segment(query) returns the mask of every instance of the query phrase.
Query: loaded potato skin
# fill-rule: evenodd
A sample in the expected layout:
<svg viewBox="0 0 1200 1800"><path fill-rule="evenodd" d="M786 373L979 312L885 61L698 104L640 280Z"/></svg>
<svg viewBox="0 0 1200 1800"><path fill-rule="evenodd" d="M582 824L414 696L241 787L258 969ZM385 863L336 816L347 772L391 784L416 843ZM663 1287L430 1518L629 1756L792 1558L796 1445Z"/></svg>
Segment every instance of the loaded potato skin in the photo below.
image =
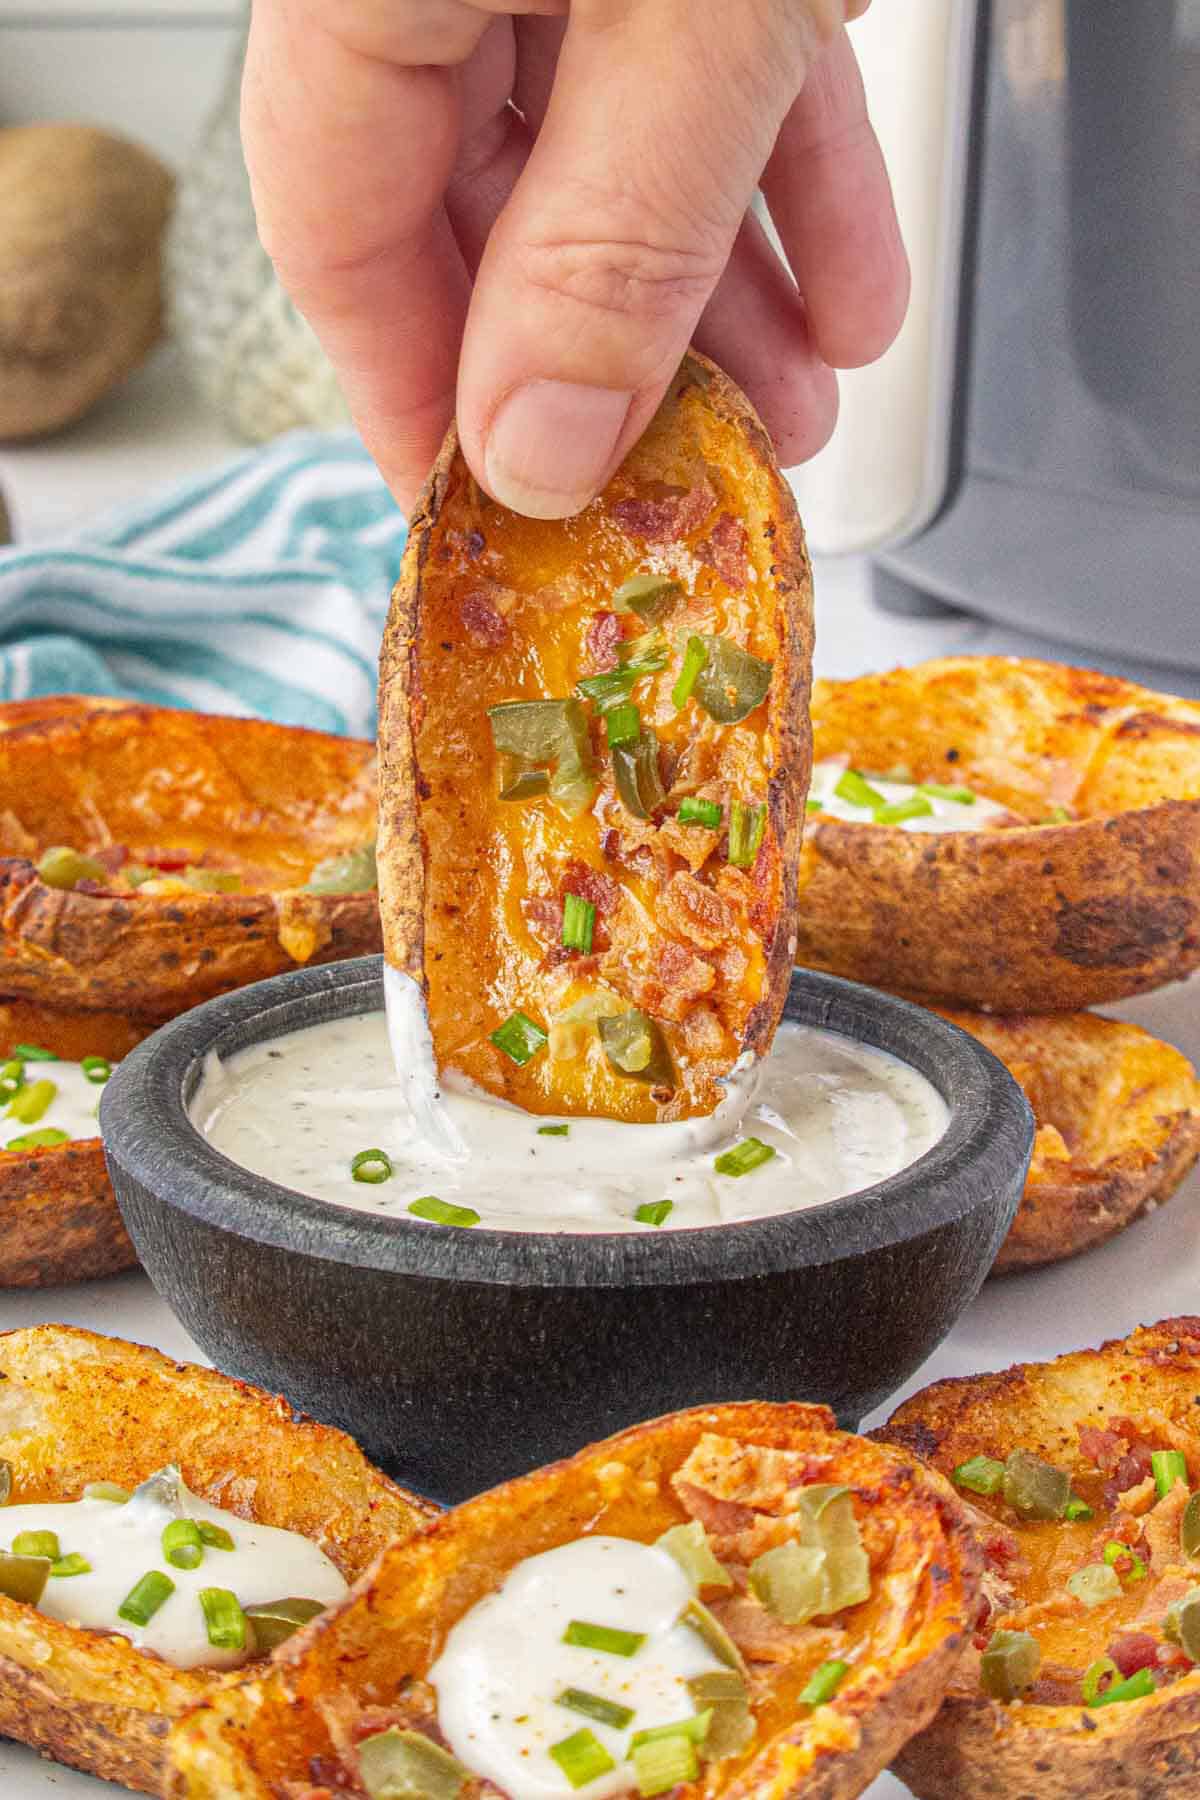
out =
<svg viewBox="0 0 1200 1800"><path fill-rule="evenodd" d="M593 1112L640 1122L712 1111L719 1081L744 1052L765 1053L780 1016L793 958L795 877L810 759L807 712L811 659L811 583L800 523L763 429L738 390L709 362L689 355L653 424L602 495L573 521L528 521L492 503L472 480L451 433L413 520L381 654L381 903L387 959L425 987L437 1060L530 1111ZM632 1018L647 1021L642 1051L627 1057L619 1040ZM532 1022L532 1036L504 1043L510 1018Z"/></svg>

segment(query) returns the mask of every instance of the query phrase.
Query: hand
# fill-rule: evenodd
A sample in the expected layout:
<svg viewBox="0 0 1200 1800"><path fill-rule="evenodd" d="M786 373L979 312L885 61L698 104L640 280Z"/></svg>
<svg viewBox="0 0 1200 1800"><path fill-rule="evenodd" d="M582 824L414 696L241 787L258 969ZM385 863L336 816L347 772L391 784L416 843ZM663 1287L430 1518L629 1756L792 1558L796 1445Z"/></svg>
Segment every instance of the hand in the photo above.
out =
<svg viewBox="0 0 1200 1800"><path fill-rule="evenodd" d="M864 11L868 0L255 0L243 95L243 132L261 235L283 282L322 340L365 440L402 505L412 505L456 406L463 450L475 475L497 500L534 517L569 517L592 498L647 423L692 338L749 391L787 464L814 454L836 419L835 366L856 366L881 354L899 328L907 298L907 264L844 19ZM785 271L747 207L760 184L792 269Z"/></svg>

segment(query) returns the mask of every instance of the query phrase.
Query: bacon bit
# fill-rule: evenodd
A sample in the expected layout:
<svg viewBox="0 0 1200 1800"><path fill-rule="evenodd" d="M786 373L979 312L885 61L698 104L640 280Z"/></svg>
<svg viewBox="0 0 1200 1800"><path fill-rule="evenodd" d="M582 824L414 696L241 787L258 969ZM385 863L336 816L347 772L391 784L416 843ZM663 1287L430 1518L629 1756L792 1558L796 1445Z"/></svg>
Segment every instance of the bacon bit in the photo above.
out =
<svg viewBox="0 0 1200 1800"><path fill-rule="evenodd" d="M614 502L611 511L618 524L629 534L652 543L677 542L693 534L707 519L716 502L716 497L707 480L702 479L695 488L670 490L660 498L629 498Z"/></svg>
<svg viewBox="0 0 1200 1800"><path fill-rule="evenodd" d="M1115 1664L1123 1677L1128 1677L1142 1669L1152 1667L1158 1662L1159 1641L1145 1632L1126 1630L1119 1634L1109 1646L1107 1654Z"/></svg>
<svg viewBox="0 0 1200 1800"><path fill-rule="evenodd" d="M1192 1668L1192 1660L1180 1645L1163 1643L1158 1646L1156 1660L1159 1666L1168 1669Z"/></svg>
<svg viewBox="0 0 1200 1800"><path fill-rule="evenodd" d="M129 859L129 849L123 845L110 845L88 852L109 874L116 874Z"/></svg>
<svg viewBox="0 0 1200 1800"><path fill-rule="evenodd" d="M681 1035L685 1046L692 1057L714 1056L720 1053L725 1041L723 1028L717 1015L708 1007L699 1005L692 1008L682 1023Z"/></svg>
<svg viewBox="0 0 1200 1800"><path fill-rule="evenodd" d="M589 666L588 672L604 672L616 668L618 663L617 647L623 635L621 615L612 611L600 611L595 614L585 636L584 647Z"/></svg>
<svg viewBox="0 0 1200 1800"><path fill-rule="evenodd" d="M593 869L578 859L571 859L567 864L563 884L564 893L573 894L594 904L598 916L602 918L611 914L621 903L623 891L620 885L601 871Z"/></svg>
<svg viewBox="0 0 1200 1800"><path fill-rule="evenodd" d="M676 1475L672 1480L672 1485L689 1516L700 1521L708 1532L722 1536L734 1536L752 1527L756 1520L755 1510L748 1505L717 1497L703 1488Z"/></svg>
<svg viewBox="0 0 1200 1800"><path fill-rule="evenodd" d="M1171 1606L1190 1592L1195 1583L1184 1573L1167 1572L1151 1586L1137 1614L1137 1623L1160 1624Z"/></svg>
<svg viewBox="0 0 1200 1800"><path fill-rule="evenodd" d="M1156 1504L1146 1516L1144 1523L1144 1542L1156 1567L1163 1569L1180 1558L1180 1524L1189 1499L1189 1491L1184 1481L1176 1481L1169 1493Z"/></svg>
<svg viewBox="0 0 1200 1800"><path fill-rule="evenodd" d="M485 591L474 591L459 599L459 612L462 625L476 644L487 648L499 648L510 640L510 627L491 597Z"/></svg>
<svg viewBox="0 0 1200 1800"><path fill-rule="evenodd" d="M680 872L671 879L657 900L656 915L665 928L705 950L715 950L728 942L736 923L733 911L716 890L707 886L690 873Z"/></svg>
<svg viewBox="0 0 1200 1800"><path fill-rule="evenodd" d="M746 1595L713 1601L710 1609L750 1662L785 1663L802 1657L810 1667L825 1660L844 1644L847 1633L813 1625L788 1625L776 1618L757 1601Z"/></svg>
<svg viewBox="0 0 1200 1800"><path fill-rule="evenodd" d="M620 833L614 827L602 831L600 842L601 853L606 860L616 860L619 856L621 845Z"/></svg>
<svg viewBox="0 0 1200 1800"><path fill-rule="evenodd" d="M1065 1665L1053 1663L1042 1663L1037 1679L1025 1697L1032 1703L1046 1705L1076 1705L1082 1702L1082 1678L1080 1672Z"/></svg>
<svg viewBox="0 0 1200 1800"><path fill-rule="evenodd" d="M1143 1534L1142 1519L1130 1513L1125 1515L1117 1514L1106 1525L1101 1527L1092 1538L1087 1559L1094 1562L1102 1559L1104 1549L1107 1544L1114 1541L1132 1547L1139 1543Z"/></svg>
<svg viewBox="0 0 1200 1800"><path fill-rule="evenodd" d="M730 589L741 590L746 584L748 573L748 535L744 524L729 513L722 513L716 521L708 537L697 546L697 556L702 563L713 570Z"/></svg>
<svg viewBox="0 0 1200 1800"><path fill-rule="evenodd" d="M551 896L535 896L525 896L521 901L521 912L533 935L541 941L548 943L558 943L561 937L563 910L563 901Z"/></svg>
<svg viewBox="0 0 1200 1800"><path fill-rule="evenodd" d="M1147 1513L1154 1504L1158 1486L1153 1475L1149 1475L1134 1487L1121 1493L1118 1502L1120 1510L1130 1515L1139 1516Z"/></svg>
<svg viewBox="0 0 1200 1800"><path fill-rule="evenodd" d="M198 860L186 849L164 848L149 848L140 852L136 858L138 862L166 873L179 871Z"/></svg>

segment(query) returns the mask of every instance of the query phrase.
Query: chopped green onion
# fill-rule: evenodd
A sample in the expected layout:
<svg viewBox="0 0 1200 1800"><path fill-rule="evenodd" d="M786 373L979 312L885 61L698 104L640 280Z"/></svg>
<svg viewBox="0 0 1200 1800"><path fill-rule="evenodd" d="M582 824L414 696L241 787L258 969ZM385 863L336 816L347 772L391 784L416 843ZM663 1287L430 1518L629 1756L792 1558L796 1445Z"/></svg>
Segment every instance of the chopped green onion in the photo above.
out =
<svg viewBox="0 0 1200 1800"><path fill-rule="evenodd" d="M574 893L567 893L564 898L561 940L563 947L590 955L592 949L596 910L595 904Z"/></svg>
<svg viewBox="0 0 1200 1800"><path fill-rule="evenodd" d="M204 1545L197 1523L187 1518L173 1520L164 1528L161 1539L163 1554L168 1564L181 1569L193 1569L199 1566L204 1556Z"/></svg>
<svg viewBox="0 0 1200 1800"><path fill-rule="evenodd" d="M57 1084L47 1079L41 1079L20 1088L9 1103L6 1116L11 1117L24 1124L34 1124L43 1117L58 1094Z"/></svg>
<svg viewBox="0 0 1200 1800"><path fill-rule="evenodd" d="M151 1570L141 1577L117 1608L119 1618L138 1626L145 1627L175 1591L175 1583L161 1571Z"/></svg>
<svg viewBox="0 0 1200 1800"><path fill-rule="evenodd" d="M816 1669L799 1696L799 1703L815 1707L827 1703L835 1695L849 1671L850 1665L844 1661L830 1660L823 1663Z"/></svg>
<svg viewBox="0 0 1200 1800"><path fill-rule="evenodd" d="M73 890L80 881L87 879L102 882L107 879L105 868L95 859L66 846L52 846L43 853L36 865L37 876L45 885L62 890Z"/></svg>
<svg viewBox="0 0 1200 1800"><path fill-rule="evenodd" d="M658 1227L662 1226L673 1210L674 1204L670 1199L659 1200L659 1201L642 1203L636 1209L634 1217L637 1222Z"/></svg>
<svg viewBox="0 0 1200 1800"><path fill-rule="evenodd" d="M619 1704L577 1688L572 1687L566 1689L556 1697L556 1704L595 1720L614 1729L624 1729L634 1717L634 1709Z"/></svg>
<svg viewBox="0 0 1200 1800"><path fill-rule="evenodd" d="M960 786L953 786L932 782L923 782L918 785L917 793L933 798L964 805L973 805L976 800L976 795L971 789Z"/></svg>
<svg viewBox="0 0 1200 1800"><path fill-rule="evenodd" d="M1113 1568L1102 1563L1088 1565L1072 1574L1066 1581L1066 1590L1090 1609L1120 1597L1122 1591L1120 1580Z"/></svg>
<svg viewBox="0 0 1200 1800"><path fill-rule="evenodd" d="M996 1459L977 1454L958 1466L952 1471L952 1480L955 1485L968 1491L985 1496L996 1494L1003 1484L1005 1465Z"/></svg>
<svg viewBox="0 0 1200 1800"><path fill-rule="evenodd" d="M53 1562L59 1560L62 1554L59 1539L55 1532L48 1530L29 1530L16 1534L11 1547L11 1554L19 1556L45 1558Z"/></svg>
<svg viewBox="0 0 1200 1800"><path fill-rule="evenodd" d="M632 1657L645 1641L645 1634L572 1619L563 1635L562 1643L624 1657Z"/></svg>
<svg viewBox="0 0 1200 1800"><path fill-rule="evenodd" d="M824 803L819 799L810 797L806 799L806 811L810 813L818 813L825 810Z"/></svg>
<svg viewBox="0 0 1200 1800"><path fill-rule="evenodd" d="M677 1078L667 1042L658 1022L636 1008L626 1012L596 1019L597 1032L609 1063L618 1073L654 1086L675 1088Z"/></svg>
<svg viewBox="0 0 1200 1800"><path fill-rule="evenodd" d="M1180 1526L1180 1537L1181 1549L1186 1557L1194 1559L1200 1551L1200 1492L1192 1495L1183 1513Z"/></svg>
<svg viewBox="0 0 1200 1800"><path fill-rule="evenodd" d="M602 717L612 711L623 707L628 701L637 677L633 671L627 668L618 668L605 671L597 675L583 678L576 683L576 692L595 706Z"/></svg>
<svg viewBox="0 0 1200 1800"><path fill-rule="evenodd" d="M201 1519L196 1521L202 1541L206 1548L212 1548L227 1552L233 1551L235 1547L234 1539L226 1529L209 1520Z"/></svg>
<svg viewBox="0 0 1200 1800"><path fill-rule="evenodd" d="M345 894L369 892L376 889L378 881L376 846L372 843L357 849L323 859L312 870L304 891L321 894Z"/></svg>
<svg viewBox="0 0 1200 1800"><path fill-rule="evenodd" d="M834 789L835 795L851 805L867 808L873 812L885 804L884 796L868 783L859 771L848 767L843 772Z"/></svg>
<svg viewBox="0 0 1200 1800"><path fill-rule="evenodd" d="M584 1786L616 1768L614 1760L592 1731L585 1727L563 1740L549 1747L549 1753L575 1790Z"/></svg>
<svg viewBox="0 0 1200 1800"><path fill-rule="evenodd" d="M1099 1694L1095 1700L1089 1703L1093 1707L1130 1701L1146 1697L1155 1692L1157 1685L1149 1668L1142 1668L1125 1680L1114 1683Z"/></svg>
<svg viewBox="0 0 1200 1800"><path fill-rule="evenodd" d="M661 629L655 627L618 646L618 655L622 669L636 677L661 671L669 660L669 648L667 638Z"/></svg>
<svg viewBox="0 0 1200 1800"><path fill-rule="evenodd" d="M126 1504L131 1497L130 1491L117 1484L103 1481L86 1484L81 1495L83 1499L100 1501L116 1504Z"/></svg>
<svg viewBox="0 0 1200 1800"><path fill-rule="evenodd" d="M180 877L187 887L197 892L216 893L236 893L241 888L241 877L237 873L206 867L188 866Z"/></svg>
<svg viewBox="0 0 1200 1800"><path fill-rule="evenodd" d="M875 813L874 822L882 825L899 824L914 818L931 815L933 811L932 802L924 795L916 794L902 800L881 805Z"/></svg>
<svg viewBox="0 0 1200 1800"><path fill-rule="evenodd" d="M650 1743L673 1737L683 1737L694 1743L700 1743L705 1740L712 1720L712 1709L704 1709L684 1719L635 1732L630 1741L631 1751L644 1743Z"/></svg>
<svg viewBox="0 0 1200 1800"><path fill-rule="evenodd" d="M1085 1705L1090 1707L1096 1704L1107 1687L1111 1685L1114 1679L1119 1679L1120 1672L1115 1662L1106 1656L1097 1659L1090 1664L1084 1673L1082 1685L1082 1697Z"/></svg>
<svg viewBox="0 0 1200 1800"><path fill-rule="evenodd" d="M1145 1562L1128 1546L1119 1542L1111 1541L1105 1545L1103 1553L1103 1563L1113 1569L1117 1562L1128 1556L1132 1566L1125 1573L1125 1578L1128 1582L1133 1583L1145 1578L1147 1571Z"/></svg>
<svg viewBox="0 0 1200 1800"><path fill-rule="evenodd" d="M1072 1497L1068 1502L1064 1511L1064 1518L1070 1522L1088 1521L1094 1517L1093 1509L1085 1502L1077 1497Z"/></svg>
<svg viewBox="0 0 1200 1800"><path fill-rule="evenodd" d="M694 1782L700 1772L694 1745L689 1737L678 1731L667 1736L638 1744L631 1752L639 1795L645 1799L668 1792L680 1784Z"/></svg>
<svg viewBox="0 0 1200 1800"><path fill-rule="evenodd" d="M638 707L631 703L623 703L609 710L605 716L606 741L610 748L619 747L636 743L641 733L641 719Z"/></svg>
<svg viewBox="0 0 1200 1800"><path fill-rule="evenodd" d="M410 1203L407 1210L411 1216L447 1226L470 1227L479 1224L481 1215L472 1208L445 1202L434 1196L424 1196Z"/></svg>
<svg viewBox="0 0 1200 1800"><path fill-rule="evenodd" d="M38 1557L24 1557L0 1551L0 1595L17 1602L36 1606L44 1593L52 1565L49 1559Z"/></svg>
<svg viewBox="0 0 1200 1800"><path fill-rule="evenodd" d="M356 1182L375 1185L380 1184L392 1178L394 1172L392 1163L386 1152L377 1148L367 1148L355 1154L350 1165L352 1177Z"/></svg>
<svg viewBox="0 0 1200 1800"><path fill-rule="evenodd" d="M92 1565L81 1553L70 1553L53 1562L50 1571L51 1578L68 1578L92 1572Z"/></svg>
<svg viewBox="0 0 1200 1800"><path fill-rule="evenodd" d="M656 1541L656 1546L671 1555L689 1578L694 1588L717 1587L727 1590L733 1587L733 1578L713 1553L704 1527L698 1519L669 1528Z"/></svg>
<svg viewBox="0 0 1200 1800"><path fill-rule="evenodd" d="M1157 1493L1160 1498L1165 1498L1178 1481L1183 1481L1186 1485L1188 1478L1188 1470L1185 1454L1178 1450L1153 1451L1151 1458L1151 1468L1155 1481Z"/></svg>
<svg viewBox="0 0 1200 1800"><path fill-rule="evenodd" d="M112 1065L108 1059L94 1055L90 1055L83 1058L80 1065L85 1078L94 1085L103 1085L110 1077L112 1073Z"/></svg>
<svg viewBox="0 0 1200 1800"><path fill-rule="evenodd" d="M1072 821L1072 814L1069 808L1060 804L1056 804L1051 807L1049 812L1043 820L1038 822L1042 824L1058 824Z"/></svg>
<svg viewBox="0 0 1200 1800"><path fill-rule="evenodd" d="M61 1128L51 1127L39 1128L12 1139L3 1147L7 1151L25 1151L43 1148L55 1147L69 1141L70 1134Z"/></svg>
<svg viewBox="0 0 1200 1800"><path fill-rule="evenodd" d="M0 1105L9 1101L22 1086L25 1080L25 1071L23 1063L15 1059L5 1063L0 1069Z"/></svg>
<svg viewBox="0 0 1200 1800"><path fill-rule="evenodd" d="M14 1046L12 1050L12 1056L24 1062L38 1061L51 1062L60 1060L57 1053L36 1045L22 1043Z"/></svg>
<svg viewBox="0 0 1200 1800"><path fill-rule="evenodd" d="M202 1588L198 1597L205 1621L208 1641L214 1648L237 1651L243 1650L246 1645L246 1619L236 1595L231 1591L218 1588Z"/></svg>
<svg viewBox="0 0 1200 1800"><path fill-rule="evenodd" d="M717 802L697 797L687 796L681 801L677 817L681 823L697 825L714 830L719 829L722 821L722 806Z"/></svg>
<svg viewBox="0 0 1200 1800"><path fill-rule="evenodd" d="M754 807L746 806L734 799L730 806L727 855L729 865L748 868L752 867L765 836L767 809L765 804Z"/></svg>
<svg viewBox="0 0 1200 1800"><path fill-rule="evenodd" d="M490 1041L516 1064L521 1067L543 1048L547 1041L547 1033L534 1021L518 1009L500 1026L490 1034Z"/></svg>
<svg viewBox="0 0 1200 1800"><path fill-rule="evenodd" d="M687 638L681 671L672 690L672 702L677 710L682 709L692 695L697 680L708 660L708 652L704 639L693 634Z"/></svg>
<svg viewBox="0 0 1200 1800"><path fill-rule="evenodd" d="M751 1136L716 1157L714 1161L715 1171L719 1174L735 1177L742 1177L773 1159L776 1154L774 1148Z"/></svg>
<svg viewBox="0 0 1200 1800"><path fill-rule="evenodd" d="M277 1601L254 1604L244 1607L245 1616L251 1625L255 1650L261 1654L267 1654L294 1635L302 1626L321 1614L326 1608L324 1603L303 1597L290 1597Z"/></svg>
<svg viewBox="0 0 1200 1800"><path fill-rule="evenodd" d="M985 1693L998 1700L1011 1702L1028 1689L1036 1679L1041 1663L1041 1649L1036 1639L1028 1632L999 1630L993 1634L982 1655L980 1675L980 1683Z"/></svg>
<svg viewBox="0 0 1200 1800"><path fill-rule="evenodd" d="M551 1137L567 1137L569 1133L569 1125L565 1123L550 1125L545 1125L537 1128L537 1135Z"/></svg>
<svg viewBox="0 0 1200 1800"><path fill-rule="evenodd" d="M678 583L668 578L651 574L642 574L631 578L620 585L613 594L613 605L616 612L633 611L648 624L658 624L674 607L683 592Z"/></svg>

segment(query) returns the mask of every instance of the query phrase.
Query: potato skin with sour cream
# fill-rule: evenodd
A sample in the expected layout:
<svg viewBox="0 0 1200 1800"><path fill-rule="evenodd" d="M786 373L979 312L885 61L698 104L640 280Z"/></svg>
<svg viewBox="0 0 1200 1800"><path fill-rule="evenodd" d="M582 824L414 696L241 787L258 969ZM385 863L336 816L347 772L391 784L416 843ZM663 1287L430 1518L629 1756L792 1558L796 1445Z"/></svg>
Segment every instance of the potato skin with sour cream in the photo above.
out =
<svg viewBox="0 0 1200 1800"><path fill-rule="evenodd" d="M193 1491L230 1511L299 1532L317 1542L348 1580L357 1579L387 1542L410 1535L435 1515L435 1508L400 1489L373 1467L345 1435L295 1415L286 1402L211 1370L173 1362L154 1350L64 1326L48 1325L0 1334L0 1459L11 1465L14 1503L75 1500L90 1481L112 1481L131 1489L158 1467L175 1462ZM181 1670L141 1653L122 1637L78 1629L0 1595L0 1732L62 1762L144 1793L159 1794L165 1777L164 1723L242 1674Z"/></svg>
<svg viewBox="0 0 1200 1800"><path fill-rule="evenodd" d="M798 515L763 428L742 395L709 361L689 354L656 418L602 495L573 520L524 520L489 501L471 477L451 432L413 517L381 655L379 880L387 961L426 987L436 1059L530 1112L604 1115L644 1123L711 1112L720 1096L716 1084L743 1051L766 1052L779 1019L793 962L795 879L810 761L807 707L811 661L811 578ZM504 801L488 708L519 700L574 704L597 786L571 818L547 796ZM578 681L613 672L641 633L664 632L662 661L631 689L665 795L638 818L618 794L616 761L599 704L573 699ZM734 722L720 723L692 698L674 705L685 640L704 633L771 666L767 697ZM679 1082L673 1088L617 1074L598 1047L594 1017L573 1047L554 1020L596 996L611 1014L638 1008L664 1032ZM518 1010L551 1035L551 1044L520 1065L494 1046L490 1034ZM616 608L616 591L643 574L677 587L657 622ZM574 955L561 943L562 909L571 894L596 907L592 952ZM735 803L762 817L763 839L738 866L726 846ZM684 798L719 807L717 828L680 821Z"/></svg>
<svg viewBox="0 0 1200 1800"><path fill-rule="evenodd" d="M736 1501L739 1484L753 1479L757 1451L783 1451L807 1470L806 1480L849 1484L872 1569L871 1600L845 1614L853 1669L829 1704L810 1710L797 1699L830 1634L814 1622L812 1640L786 1661L751 1661L751 1703L757 1722L755 1742L742 1756L706 1765L700 1780L674 1790L680 1797L788 1800L801 1795L839 1800L861 1792L912 1732L930 1719L965 1647L978 1600L978 1554L962 1509L945 1483L902 1454L837 1431L831 1413L819 1406L746 1403L684 1411L638 1426L455 1508L416 1540L391 1548L356 1592L280 1653L265 1676L215 1696L173 1729L169 1746L173 1774L166 1791L178 1800L270 1800L322 1792L322 1767L334 1779L340 1744L353 1737L356 1718L393 1711L406 1678L423 1681L453 1625L524 1559L593 1533L650 1541L688 1516L671 1480L710 1434L733 1443L722 1490L732 1502L724 1517L751 1523L761 1515Z"/></svg>

